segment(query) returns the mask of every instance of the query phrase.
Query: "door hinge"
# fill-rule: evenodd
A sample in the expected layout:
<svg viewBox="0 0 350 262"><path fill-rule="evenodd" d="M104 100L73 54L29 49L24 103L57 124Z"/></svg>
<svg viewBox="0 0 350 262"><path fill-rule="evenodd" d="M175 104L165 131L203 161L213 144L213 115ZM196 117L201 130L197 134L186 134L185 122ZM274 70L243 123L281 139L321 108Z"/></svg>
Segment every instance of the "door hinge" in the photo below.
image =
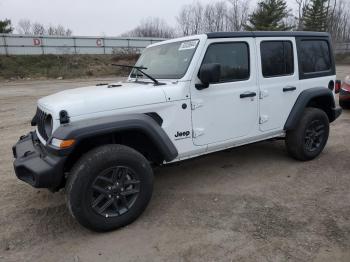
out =
<svg viewBox="0 0 350 262"><path fill-rule="evenodd" d="M261 115L259 120L259 124L262 124L268 121L269 117L266 115Z"/></svg>
<svg viewBox="0 0 350 262"><path fill-rule="evenodd" d="M196 138L200 136L204 135L204 129L202 128L195 128L197 129L193 129L192 135L193 133L193 138Z"/></svg>
<svg viewBox="0 0 350 262"><path fill-rule="evenodd" d="M203 103L198 101L192 101L191 104L191 109L194 110L195 110L203 106Z"/></svg>
<svg viewBox="0 0 350 262"><path fill-rule="evenodd" d="M261 99L265 99L263 98L268 97L268 95L269 95L267 90L261 90L259 94L259 98Z"/></svg>

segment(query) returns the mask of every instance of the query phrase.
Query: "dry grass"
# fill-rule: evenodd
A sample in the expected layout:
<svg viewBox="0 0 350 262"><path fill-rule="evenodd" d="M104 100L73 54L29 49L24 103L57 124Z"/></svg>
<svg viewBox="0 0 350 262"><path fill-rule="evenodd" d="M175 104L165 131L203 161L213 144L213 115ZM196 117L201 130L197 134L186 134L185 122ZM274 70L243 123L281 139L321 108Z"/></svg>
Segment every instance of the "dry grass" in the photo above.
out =
<svg viewBox="0 0 350 262"><path fill-rule="evenodd" d="M108 55L60 55L10 56L0 56L0 78L7 79L17 79L30 78L34 79L41 78L46 78L51 79L60 77L67 78L74 78L93 77L117 75L118 76L125 76L129 73L130 69L124 69L111 66L112 63L129 64L133 65L136 61L139 55L135 53L118 53L120 54Z"/></svg>

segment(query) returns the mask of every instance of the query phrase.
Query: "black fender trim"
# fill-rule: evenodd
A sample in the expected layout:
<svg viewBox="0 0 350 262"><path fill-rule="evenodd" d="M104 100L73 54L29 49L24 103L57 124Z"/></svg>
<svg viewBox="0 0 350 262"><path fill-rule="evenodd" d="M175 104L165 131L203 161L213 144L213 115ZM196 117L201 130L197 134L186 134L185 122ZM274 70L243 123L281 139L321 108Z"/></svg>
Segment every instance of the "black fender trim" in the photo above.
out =
<svg viewBox="0 0 350 262"><path fill-rule="evenodd" d="M79 121L64 125L61 126L55 131L50 139L55 138L64 140L71 139L75 139L76 141L75 145L77 145L84 139L120 131L137 130L145 133L152 141L159 150L165 161L169 162L175 159L178 155L178 151L168 136L158 123L150 116L145 114L130 114L124 115L111 116ZM73 147L68 150L62 151L59 153L66 155L70 153L75 148ZM54 150L54 149L49 142L49 147ZM57 149L55 149L56 153Z"/></svg>
<svg viewBox="0 0 350 262"><path fill-rule="evenodd" d="M301 118L304 111L307 106L312 99L320 97L326 98L327 102L327 114L331 123L339 117L341 113L341 109L336 108L333 92L327 88L321 87L314 87L301 92L294 105L284 126L284 130L291 130L295 129L298 123Z"/></svg>

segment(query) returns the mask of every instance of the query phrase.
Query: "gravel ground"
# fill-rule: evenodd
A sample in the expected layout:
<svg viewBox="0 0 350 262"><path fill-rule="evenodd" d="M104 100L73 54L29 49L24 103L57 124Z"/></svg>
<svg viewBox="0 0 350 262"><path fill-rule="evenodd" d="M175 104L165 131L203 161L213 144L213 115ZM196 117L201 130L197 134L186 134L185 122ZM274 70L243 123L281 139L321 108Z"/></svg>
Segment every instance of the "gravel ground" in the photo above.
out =
<svg viewBox="0 0 350 262"><path fill-rule="evenodd" d="M153 199L146 211L135 223L118 231L102 234L93 233L81 227L70 217L65 206L63 192L53 194L46 191L34 189L16 179L13 171L11 147L21 135L31 130L29 122L35 111L35 103L38 98L64 89L109 81L110 79L67 81L31 81L0 83L0 261L190 261L350 261L350 135L350 111L346 112L332 125L329 142L323 154L316 160L304 163L292 160L287 156L283 141L265 142L237 148L174 164L155 170L156 179ZM350 72L350 66L338 66L339 79Z"/></svg>

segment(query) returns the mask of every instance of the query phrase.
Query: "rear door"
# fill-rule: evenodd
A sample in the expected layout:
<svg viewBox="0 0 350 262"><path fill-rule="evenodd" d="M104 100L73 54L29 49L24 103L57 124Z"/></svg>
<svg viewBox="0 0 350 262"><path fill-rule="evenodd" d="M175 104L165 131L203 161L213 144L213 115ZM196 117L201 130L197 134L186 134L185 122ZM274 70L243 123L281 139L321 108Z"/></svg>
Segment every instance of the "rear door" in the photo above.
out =
<svg viewBox="0 0 350 262"><path fill-rule="evenodd" d="M259 126L261 131L265 131L282 130L292 108L300 92L296 42L294 37L284 37L274 39L270 37L268 38L257 38L257 52L260 58L258 65L259 70L260 98L259 108L260 112Z"/></svg>

